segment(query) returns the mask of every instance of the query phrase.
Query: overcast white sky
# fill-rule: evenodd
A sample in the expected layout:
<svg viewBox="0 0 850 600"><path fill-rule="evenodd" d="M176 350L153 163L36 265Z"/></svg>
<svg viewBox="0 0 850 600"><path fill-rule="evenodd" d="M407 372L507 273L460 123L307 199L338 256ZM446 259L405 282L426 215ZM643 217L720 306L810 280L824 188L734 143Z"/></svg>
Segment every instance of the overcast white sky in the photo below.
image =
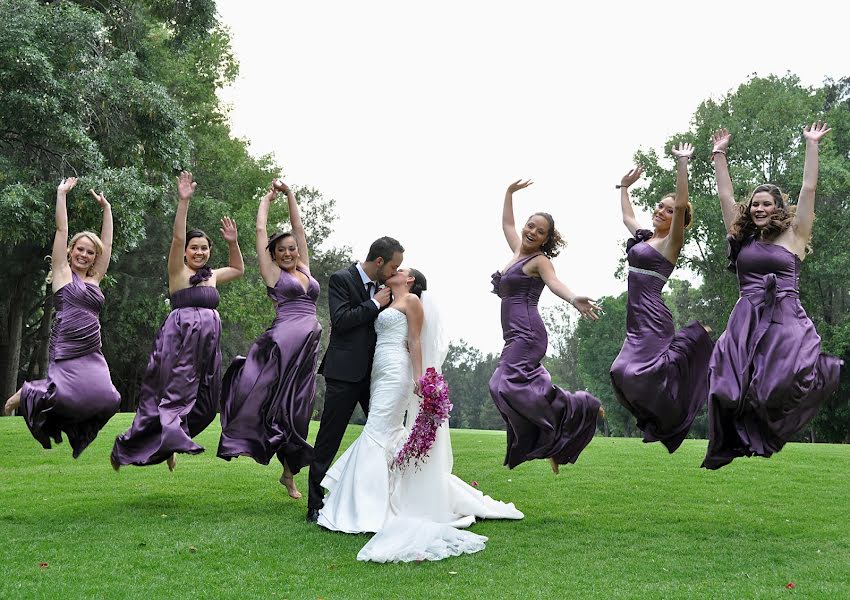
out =
<svg viewBox="0 0 850 600"><path fill-rule="evenodd" d="M486 352L502 349L498 299L490 293L490 275L511 258L500 227L502 197L509 181L532 177L536 184L514 197L518 222L539 209L551 212L570 246L554 261L559 276L577 292L597 297L622 292L626 284L613 276L627 233L620 220L617 184L637 148L661 148L666 137L685 130L700 101L732 90L753 75L795 73L809 85L850 74L845 21L836 14L838 4L817 0L805 2L680 1L606 2L388 1L334 2L218 0L220 16L230 29L241 72L237 83L221 94L232 106L233 133L250 139L255 154L273 152L291 184L313 186L337 201L338 220L330 243L351 245L357 258L364 258L370 242L382 235L396 236L406 248L405 265L420 268L444 303L444 317L454 339L463 338ZM559 300L547 290L540 304L551 305Z"/></svg>

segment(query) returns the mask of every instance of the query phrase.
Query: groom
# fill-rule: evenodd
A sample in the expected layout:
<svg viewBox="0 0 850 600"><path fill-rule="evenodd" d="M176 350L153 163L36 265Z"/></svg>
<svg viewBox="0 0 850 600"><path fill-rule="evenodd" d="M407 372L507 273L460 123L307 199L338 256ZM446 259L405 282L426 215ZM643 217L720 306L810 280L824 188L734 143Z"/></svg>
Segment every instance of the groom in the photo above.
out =
<svg viewBox="0 0 850 600"><path fill-rule="evenodd" d="M374 322L381 309L391 303L390 288L376 289L389 277L397 271L403 259L404 249L396 239L384 236L371 244L366 260L330 275L328 296L331 327L329 344L318 371L325 378L326 386L324 406L309 472L309 487L307 521L316 522L323 503L324 493L321 483L337 452L356 404L360 404L364 412L368 414L372 360L376 342Z"/></svg>

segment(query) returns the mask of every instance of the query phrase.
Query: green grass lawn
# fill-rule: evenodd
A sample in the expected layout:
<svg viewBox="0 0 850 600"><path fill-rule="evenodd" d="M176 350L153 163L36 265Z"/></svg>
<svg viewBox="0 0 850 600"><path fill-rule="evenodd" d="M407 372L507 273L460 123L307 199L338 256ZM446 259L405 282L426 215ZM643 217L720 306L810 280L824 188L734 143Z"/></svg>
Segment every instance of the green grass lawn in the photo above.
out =
<svg viewBox="0 0 850 600"><path fill-rule="evenodd" d="M716 473L699 469L706 442L688 440L672 457L659 445L644 445L638 439L595 438L577 463L554 476L545 462L537 461L509 471L501 466L505 433L453 430L456 475L496 498L515 502L527 517L522 521L478 522L471 530L491 537L484 552L432 563L382 565L355 561L368 536L332 533L305 522L306 470L296 478L305 498L292 502L278 482L279 466L263 467L245 458L227 463L215 457L219 431L216 423L197 439L209 451L199 456L180 456L174 474L163 465L113 472L107 460L113 438L129 426L132 415L117 415L78 461L72 461L67 443L46 452L32 439L21 418L0 418L0 597L5 598L386 598L621 598L850 598L850 446L790 444L773 459L741 459ZM351 426L343 446L349 444L361 428Z"/></svg>

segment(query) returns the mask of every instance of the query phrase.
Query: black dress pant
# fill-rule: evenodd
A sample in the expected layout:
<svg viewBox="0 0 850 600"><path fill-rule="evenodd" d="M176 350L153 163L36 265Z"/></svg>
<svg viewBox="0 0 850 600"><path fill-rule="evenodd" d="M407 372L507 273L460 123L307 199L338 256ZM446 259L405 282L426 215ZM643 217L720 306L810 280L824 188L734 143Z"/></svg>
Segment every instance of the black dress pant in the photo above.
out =
<svg viewBox="0 0 850 600"><path fill-rule="evenodd" d="M359 382L348 382L326 378L326 386L324 407L316 440L309 475L308 509L319 509L323 506L324 492L321 484L337 453L349 421L357 404L361 404L364 414L368 414L370 391L370 379L367 377Z"/></svg>

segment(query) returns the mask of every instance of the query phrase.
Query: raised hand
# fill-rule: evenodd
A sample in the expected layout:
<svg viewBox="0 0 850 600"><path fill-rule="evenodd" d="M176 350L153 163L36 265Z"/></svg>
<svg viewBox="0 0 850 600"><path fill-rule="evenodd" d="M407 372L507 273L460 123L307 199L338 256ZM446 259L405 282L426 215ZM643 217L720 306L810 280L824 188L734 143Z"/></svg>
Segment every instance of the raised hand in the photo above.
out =
<svg viewBox="0 0 850 600"><path fill-rule="evenodd" d="M281 179L275 179L273 182L273 189L277 191L283 192L285 194L291 193L291 190L287 184Z"/></svg>
<svg viewBox="0 0 850 600"><path fill-rule="evenodd" d="M828 128L826 122L817 121L810 126L808 124L804 129L803 136L807 141L811 141L817 143L832 129Z"/></svg>
<svg viewBox="0 0 850 600"><path fill-rule="evenodd" d="M621 179L620 188L627 188L634 184L641 176L643 172L643 167L638 166L626 173Z"/></svg>
<svg viewBox="0 0 850 600"><path fill-rule="evenodd" d="M186 171L182 171L178 178L178 195L181 200L188 200L194 193L197 183L193 181L192 174Z"/></svg>
<svg viewBox="0 0 850 600"><path fill-rule="evenodd" d="M524 181L520 179L508 185L507 192L512 193L525 188L533 184L533 180L526 180Z"/></svg>
<svg viewBox="0 0 850 600"><path fill-rule="evenodd" d="M91 189L90 188L89 192L102 209L106 209L106 208L110 207L110 204L102 193L98 193Z"/></svg>
<svg viewBox="0 0 850 600"><path fill-rule="evenodd" d="M220 231L227 244L237 242L237 228L235 222L226 216L221 219L221 226Z"/></svg>
<svg viewBox="0 0 850 600"><path fill-rule="evenodd" d="M598 320L599 316L595 311L601 311L601 308L590 299L584 296L578 296L573 299L572 305L580 312L582 316L587 317L593 320Z"/></svg>
<svg viewBox="0 0 850 600"><path fill-rule="evenodd" d="M681 158L683 157L689 159L693 156L694 151L694 147L691 143L681 142L678 146L671 149L672 154L677 158Z"/></svg>
<svg viewBox="0 0 850 600"><path fill-rule="evenodd" d="M713 148L712 149L712 153L721 153L725 154L727 152L729 144L731 140L731 134L724 128L715 132L712 137Z"/></svg>
<svg viewBox="0 0 850 600"><path fill-rule="evenodd" d="M74 188L77 182L77 177L69 177L61 181L57 188L57 192L60 193L65 194Z"/></svg>

